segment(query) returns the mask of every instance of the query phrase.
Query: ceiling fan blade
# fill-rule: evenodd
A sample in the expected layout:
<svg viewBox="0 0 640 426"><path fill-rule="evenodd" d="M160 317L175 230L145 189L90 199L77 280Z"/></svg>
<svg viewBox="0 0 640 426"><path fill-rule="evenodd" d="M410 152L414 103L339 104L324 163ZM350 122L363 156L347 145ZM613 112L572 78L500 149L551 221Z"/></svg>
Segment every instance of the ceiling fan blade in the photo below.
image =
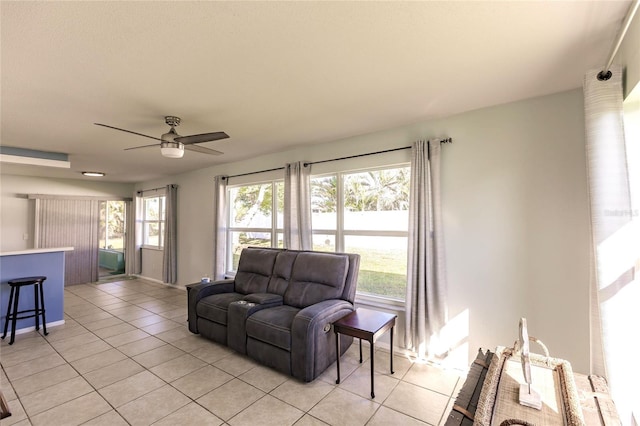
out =
<svg viewBox="0 0 640 426"><path fill-rule="evenodd" d="M99 123L93 123L96 125L113 129L141 136L156 140L162 141L162 139L156 137L150 136L132 131L115 127L112 126Z"/></svg>
<svg viewBox="0 0 640 426"><path fill-rule="evenodd" d="M216 155L220 155L224 154L222 152L203 147L195 145L184 145L184 149L192 151L207 154Z"/></svg>
<svg viewBox="0 0 640 426"><path fill-rule="evenodd" d="M229 136L224 132L215 132L209 133L195 135L175 137L174 141L183 143L185 145L214 141L229 138Z"/></svg>
<svg viewBox="0 0 640 426"><path fill-rule="evenodd" d="M138 146L136 147L126 148L123 150L132 150L136 149L152 147L157 147L161 145L159 144L152 144L150 145Z"/></svg>

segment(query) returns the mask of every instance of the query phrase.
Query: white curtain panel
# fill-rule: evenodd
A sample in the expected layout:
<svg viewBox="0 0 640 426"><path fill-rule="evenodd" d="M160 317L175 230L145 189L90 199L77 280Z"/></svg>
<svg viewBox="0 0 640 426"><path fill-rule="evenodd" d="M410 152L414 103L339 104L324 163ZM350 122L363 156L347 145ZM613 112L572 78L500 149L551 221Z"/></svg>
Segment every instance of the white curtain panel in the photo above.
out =
<svg viewBox="0 0 640 426"><path fill-rule="evenodd" d="M214 262L213 280L223 280L226 272L226 256L227 234L228 225L227 208L227 188L228 178L225 176L216 176L214 179L214 231L213 240L214 246Z"/></svg>
<svg viewBox="0 0 640 426"><path fill-rule="evenodd" d="M310 166L306 167L299 162L286 164L285 168L284 189L284 244L285 248L297 250L311 250L312 247L310 183Z"/></svg>
<svg viewBox="0 0 640 426"><path fill-rule="evenodd" d="M594 70L587 73L584 80L585 129L592 240L592 277L590 285L591 305L591 372L607 378L623 424L629 422L632 399L638 395L637 385L640 381L640 369L636 368L639 345L637 327L640 322L638 303L640 299L640 284L635 275L635 268L640 256L638 228L632 209L623 122L622 69L619 65L611 68L612 78L601 82L597 77L600 70Z"/></svg>
<svg viewBox="0 0 640 426"><path fill-rule="evenodd" d="M163 260L163 282L175 284L177 280L177 192L178 186L171 184L166 186L165 217L164 237Z"/></svg>
<svg viewBox="0 0 640 426"><path fill-rule="evenodd" d="M446 321L447 313L446 298L447 288L440 197L440 158L441 148L439 140L415 142L412 148L410 192L408 259L407 272L405 346L416 353L422 358L439 354L445 350L439 340L439 334Z"/></svg>

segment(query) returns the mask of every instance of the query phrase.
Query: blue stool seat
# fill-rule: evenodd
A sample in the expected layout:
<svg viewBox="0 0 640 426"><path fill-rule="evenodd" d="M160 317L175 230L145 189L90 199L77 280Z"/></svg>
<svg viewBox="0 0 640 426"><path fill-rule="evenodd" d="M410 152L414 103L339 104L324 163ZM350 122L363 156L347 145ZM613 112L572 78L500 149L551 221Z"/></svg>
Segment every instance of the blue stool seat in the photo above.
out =
<svg viewBox="0 0 640 426"><path fill-rule="evenodd" d="M43 283L47 278L44 276L35 276L31 277L18 278L8 281L8 285L11 287L9 300L2 338L3 339L6 337L9 321L11 321L12 330L9 344L12 345L15 339L16 320L35 317L35 327L37 331L40 328L39 317L42 316L42 323L44 335L47 335L46 326L44 297L43 288ZM21 287L34 285L34 294L35 308L21 311L18 311L19 297Z"/></svg>

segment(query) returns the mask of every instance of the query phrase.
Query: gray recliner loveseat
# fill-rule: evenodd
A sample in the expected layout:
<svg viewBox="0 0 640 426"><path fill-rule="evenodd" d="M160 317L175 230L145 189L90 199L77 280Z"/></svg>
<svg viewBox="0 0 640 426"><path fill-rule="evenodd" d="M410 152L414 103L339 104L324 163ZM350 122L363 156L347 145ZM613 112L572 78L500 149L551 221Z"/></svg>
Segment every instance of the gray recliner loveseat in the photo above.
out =
<svg viewBox="0 0 640 426"><path fill-rule="evenodd" d="M334 334L330 324L354 310L354 302L360 258L358 254L348 254L249 247L242 251L235 279L188 285L188 314L189 330L245 354L261 363L306 382L312 381L337 359ZM351 337L341 335L341 356L353 342Z"/></svg>

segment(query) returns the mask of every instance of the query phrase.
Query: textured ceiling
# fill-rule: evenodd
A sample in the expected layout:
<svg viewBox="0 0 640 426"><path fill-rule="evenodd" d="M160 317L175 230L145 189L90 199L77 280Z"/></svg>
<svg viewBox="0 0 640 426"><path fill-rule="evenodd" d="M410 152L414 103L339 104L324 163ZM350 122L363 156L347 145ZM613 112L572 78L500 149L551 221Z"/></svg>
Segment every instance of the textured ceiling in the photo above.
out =
<svg viewBox="0 0 640 426"><path fill-rule="evenodd" d="M1 2L1 145L70 154L71 171L2 164L2 172L80 178L80 170L103 170L108 181L136 182L282 150L298 145L329 141L483 107L580 87L585 71L603 65L631 1L457 2ZM183 119L177 133L186 135L223 130L232 138L201 145L226 153L217 157L187 151L181 160L163 158L156 147L126 152L122 149L154 141L92 125L95 121L158 137L168 129L162 117L175 114Z"/></svg>

